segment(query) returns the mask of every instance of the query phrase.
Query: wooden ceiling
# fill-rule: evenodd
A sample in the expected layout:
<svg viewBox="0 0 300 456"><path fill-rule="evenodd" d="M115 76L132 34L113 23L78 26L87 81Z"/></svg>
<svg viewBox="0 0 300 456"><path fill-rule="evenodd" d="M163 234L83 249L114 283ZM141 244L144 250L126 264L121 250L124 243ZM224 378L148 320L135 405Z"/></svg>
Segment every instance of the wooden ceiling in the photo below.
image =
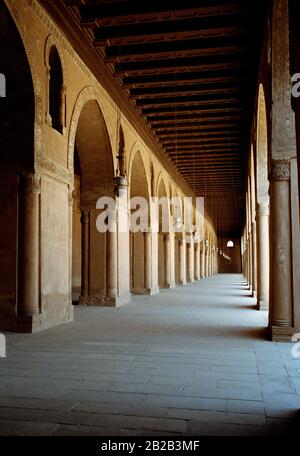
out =
<svg viewBox="0 0 300 456"><path fill-rule="evenodd" d="M79 24L87 40L91 42L98 54L126 95L128 100L143 118L152 131L167 156L195 193L206 198L206 206L217 225L218 230L225 235L240 234L244 220L245 208L245 179L254 96L257 82L257 73L265 15L266 3L252 0L55 0L56 7L67 10L71 18ZM54 1L42 1L47 8Z"/></svg>

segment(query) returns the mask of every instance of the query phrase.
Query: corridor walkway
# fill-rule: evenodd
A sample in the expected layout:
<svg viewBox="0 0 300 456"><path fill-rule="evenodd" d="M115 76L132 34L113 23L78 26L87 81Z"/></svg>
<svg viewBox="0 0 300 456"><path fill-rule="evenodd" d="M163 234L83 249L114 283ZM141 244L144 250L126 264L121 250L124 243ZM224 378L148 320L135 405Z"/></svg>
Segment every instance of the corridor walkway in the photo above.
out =
<svg viewBox="0 0 300 456"><path fill-rule="evenodd" d="M291 357L291 344L277 344L266 341L267 313L257 312L241 275L220 275L187 286L162 291L158 297L135 297L130 305L118 309L93 307L76 307L76 322L32 335L8 334L8 357L0 360L0 434L45 435L250 435L293 432L300 406L300 361Z"/></svg>

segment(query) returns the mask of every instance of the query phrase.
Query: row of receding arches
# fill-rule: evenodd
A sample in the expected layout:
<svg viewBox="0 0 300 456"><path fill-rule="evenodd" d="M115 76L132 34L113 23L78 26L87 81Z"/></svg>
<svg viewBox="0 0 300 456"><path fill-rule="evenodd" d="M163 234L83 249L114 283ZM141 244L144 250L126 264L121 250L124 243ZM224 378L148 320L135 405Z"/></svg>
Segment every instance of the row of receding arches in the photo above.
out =
<svg viewBox="0 0 300 456"><path fill-rule="evenodd" d="M199 242L196 249L187 248L172 231L174 214L168 206L168 232L162 232L162 213L159 213L159 234L141 233L128 234L122 239L98 231L96 223L97 215L96 202L102 196L115 196L115 186L116 168L124 170L124 163L120 166L120 151L125 150L128 157L127 198L143 197L149 202L153 196L168 197L177 195L166 174L157 168L153 171L150 157L136 148L130 155L126 149L123 130L119 126L119 162L114 156L107 125L96 94L87 88L80 93L74 106L68 106L67 101L65 67L57 47L50 37L47 42L45 61L47 90L36 93L24 46L9 11L2 2L0 6L1 22L0 38L2 42L1 62L9 84L1 113L0 130L1 161L0 200L0 224L1 228L0 245L0 329L14 329L15 316L30 317L45 314L44 326L63 321L70 318L71 312L67 304L71 294L73 302L98 305L111 304L121 289L134 293L156 293L161 288L168 288L195 278L200 278L200 255ZM67 156L58 167L68 179L74 177L74 189L71 195L71 223L67 226L70 206L65 206L67 186L72 187L71 183L56 184L49 170L45 180L42 165L36 161L36 145L40 139L45 158L49 148L53 147L55 153ZM201 275L210 276L217 268L212 262L213 253L207 250L207 259ZM42 121L41 138L36 133L36 125ZM210 248L216 242L210 226ZM41 106L47 115L40 115L36 108ZM55 151L56 144L64 144L68 145L60 146L61 150ZM179 217L184 224L182 211ZM70 271L65 267L70 262ZM184 195L178 190L178 197ZM51 139L46 145L46 137ZM113 275L117 271L117 280Z"/></svg>
<svg viewBox="0 0 300 456"><path fill-rule="evenodd" d="M268 131L268 125L265 92L263 84L260 84L258 89L256 127L254 132L255 136L254 144L251 146L248 171L246 201L246 221L242 241L243 271L252 289L253 293L257 298L258 310L269 310L270 292L270 226L269 222L270 202L269 188Z"/></svg>

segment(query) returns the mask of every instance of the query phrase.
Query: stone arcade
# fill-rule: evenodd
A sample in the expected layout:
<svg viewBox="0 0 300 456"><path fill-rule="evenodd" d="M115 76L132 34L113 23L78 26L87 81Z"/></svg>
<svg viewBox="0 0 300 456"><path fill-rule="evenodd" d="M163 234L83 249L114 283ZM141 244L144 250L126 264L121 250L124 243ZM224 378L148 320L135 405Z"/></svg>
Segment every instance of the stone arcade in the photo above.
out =
<svg viewBox="0 0 300 456"><path fill-rule="evenodd" d="M254 303L253 315L267 317L264 341L290 342L294 333L300 333L300 247L299 214L300 98L292 96L292 88L300 71L299 2L291 0L245 1L158 1L146 2L124 1L4 0L0 5L0 326L0 332L28 334L32 343L52 331L66 335L89 316L93 319L126 316L137 302L156 303L156 313L162 300L186 293L185 303L188 313L190 294L198 287L201 300L212 282L218 295L218 280L233 280L233 286L245 287ZM119 203L141 198L148 202L148 229L134 232L129 229L130 208L125 216L129 230L101 232L96 226L101 209L96 203L102 197L112 198ZM186 216L187 197L192 197L191 228ZM156 198L165 198L165 206L155 213L153 203ZM170 307L170 316L180 339L181 331ZM204 212L195 205L196 197L204 197ZM207 318L213 333L214 318ZM179 199L176 207L170 203L173 197Z"/></svg>

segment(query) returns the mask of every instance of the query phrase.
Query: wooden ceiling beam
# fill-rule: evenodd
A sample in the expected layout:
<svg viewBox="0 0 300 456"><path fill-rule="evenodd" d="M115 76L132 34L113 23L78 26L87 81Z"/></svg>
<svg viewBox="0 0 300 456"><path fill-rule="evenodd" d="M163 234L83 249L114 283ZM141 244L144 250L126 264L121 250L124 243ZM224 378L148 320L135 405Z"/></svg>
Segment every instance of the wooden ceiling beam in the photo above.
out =
<svg viewBox="0 0 300 456"><path fill-rule="evenodd" d="M105 25L95 29L95 39L94 44L96 47L108 45L136 42L167 41L171 39L175 40L218 36L222 34L225 36L235 35L242 32L248 22L245 16L238 17L234 13L233 15L215 16L216 17L191 18L179 20L151 22L145 23L138 22L131 24Z"/></svg>
<svg viewBox="0 0 300 456"><path fill-rule="evenodd" d="M162 90L156 93L142 94L134 94L134 91L130 91L129 99L138 100L145 100L145 101L153 99L170 98L171 96L175 100L182 97L195 97L203 95L227 94L231 94L242 93L242 89L230 84L221 84L214 86L210 87L210 86L205 87L201 86L187 86L186 88L182 87L179 91L169 90L166 87L166 92Z"/></svg>
<svg viewBox="0 0 300 456"><path fill-rule="evenodd" d="M238 133L242 130L236 127L238 126L233 124L226 125L217 125L213 127L207 127L201 128L197 126L189 128L182 128L163 130L154 129L156 136L160 138L168 137L173 134L176 137L180 137L183 135L190 134L193 138L200 134L201 135L203 134L208 135L223 132L227 132L229 131L236 135Z"/></svg>
<svg viewBox="0 0 300 456"><path fill-rule="evenodd" d="M241 101L239 104L227 105L223 106L218 103L200 104L195 105L191 106L181 106L173 107L168 106L160 107L142 108L140 112L146 116L147 120L150 120L151 116L163 117L165 115L171 115L175 117L178 117L183 114L193 114L195 117L195 113L205 116L209 112L221 112L225 113L232 112L240 112L245 109Z"/></svg>
<svg viewBox="0 0 300 456"><path fill-rule="evenodd" d="M89 4L82 6L78 0L69 0L69 4L75 2L76 6L80 6L81 20L82 27L93 27L104 26L108 24L114 25L141 22L167 21L191 17L209 17L221 15L230 15L239 14L243 11L241 6L236 2L229 2L225 0L202 0L201 4L196 0L187 0L183 5L182 0L166 0L162 1L156 0L149 2L134 1L120 2L113 1L102 3Z"/></svg>
<svg viewBox="0 0 300 456"><path fill-rule="evenodd" d="M157 132L161 132L181 130L187 129L191 130L199 128L200 129L213 130L217 128L228 127L234 127L241 126L241 122L240 119L233 119L229 117L227 118L221 118L217 120L208 121L202 122L196 121L175 123L158 123L152 124L152 128Z"/></svg>
<svg viewBox="0 0 300 456"><path fill-rule="evenodd" d="M136 74L159 72L168 73L181 70L183 72L188 72L203 69L219 68L220 72L224 68L240 68L246 64L244 52L235 52L217 55L206 55L194 57L169 58L153 60L139 61L119 63L115 64L114 75L119 77L122 76L127 76L131 73Z"/></svg>
<svg viewBox="0 0 300 456"><path fill-rule="evenodd" d="M162 43L152 43L136 44L120 46L110 46L106 47L104 61L107 63L115 63L168 58L176 56L176 58L191 57L195 57L203 55L213 55L246 51L245 42L237 31L236 37L233 35L221 38L217 37L192 40L176 41L165 41Z"/></svg>
<svg viewBox="0 0 300 456"><path fill-rule="evenodd" d="M236 89L237 86L236 81L227 81L221 80L218 82L211 82L209 81L205 84L200 83L185 85L187 84L175 86L173 85L169 86L164 84L159 87L149 88L141 88L131 89L129 92L131 98L147 97L166 96L181 96L186 93L189 94L208 93L212 93L216 90L225 90Z"/></svg>
<svg viewBox="0 0 300 456"><path fill-rule="evenodd" d="M152 126L153 125L157 125L164 124L170 122L173 124L178 124L187 122L213 122L228 118L237 119L243 119L242 114L242 109L229 107L227 109L225 108L216 109L212 111L206 109L202 109L198 112L189 114L181 113L178 114L176 110L171 113L173 114L157 115L150 115L147 119L147 123Z"/></svg>
<svg viewBox="0 0 300 456"><path fill-rule="evenodd" d="M205 84L209 81L214 82L230 80L230 78L238 78L238 80L245 77L241 69L233 68L234 69L228 68L223 70L221 75L219 69L204 69L201 71L186 73L180 73L156 74L132 76L125 76L122 81L122 85L126 88L137 87L159 87L162 85L172 85L197 83Z"/></svg>
<svg viewBox="0 0 300 456"><path fill-rule="evenodd" d="M198 145L202 145L209 142L210 143L212 142L217 144L218 143L223 143L223 141L226 145L226 141L235 139L230 133L227 135L223 133L219 135L216 135L213 137L203 135L202 137L200 136L194 141L189 137L191 136L184 136L175 141L173 137L165 138L159 142L164 145L170 144L174 144L176 148L176 144L184 143L188 143L192 146L196 147Z"/></svg>

